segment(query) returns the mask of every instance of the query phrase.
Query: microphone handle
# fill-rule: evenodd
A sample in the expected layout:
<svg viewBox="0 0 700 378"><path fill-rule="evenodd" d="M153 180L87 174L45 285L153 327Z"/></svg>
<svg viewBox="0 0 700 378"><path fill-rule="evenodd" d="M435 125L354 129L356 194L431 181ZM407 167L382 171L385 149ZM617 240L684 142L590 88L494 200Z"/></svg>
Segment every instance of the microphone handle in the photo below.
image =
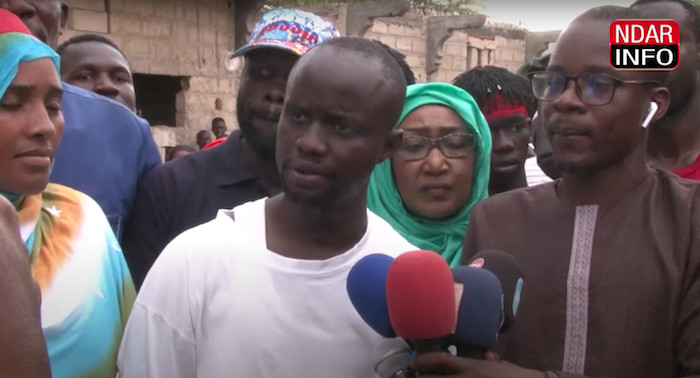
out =
<svg viewBox="0 0 700 378"><path fill-rule="evenodd" d="M469 345L465 344L459 344L455 347L457 347L457 356L459 357L475 359L484 360L484 351Z"/></svg>
<svg viewBox="0 0 700 378"><path fill-rule="evenodd" d="M414 351L415 351L416 355L421 354L436 352L449 352L448 348L452 343L452 338L449 336L435 339L413 340L410 341ZM449 375L449 371L419 371L416 376L425 375Z"/></svg>
<svg viewBox="0 0 700 378"><path fill-rule="evenodd" d="M410 342L412 347L416 354L422 354L436 352L447 352L450 345L452 345L452 341L451 337L447 336L447 337L438 338L434 339L412 340Z"/></svg>
<svg viewBox="0 0 700 378"><path fill-rule="evenodd" d="M388 378L414 378L417 376L415 371L409 368L399 370L390 377Z"/></svg>

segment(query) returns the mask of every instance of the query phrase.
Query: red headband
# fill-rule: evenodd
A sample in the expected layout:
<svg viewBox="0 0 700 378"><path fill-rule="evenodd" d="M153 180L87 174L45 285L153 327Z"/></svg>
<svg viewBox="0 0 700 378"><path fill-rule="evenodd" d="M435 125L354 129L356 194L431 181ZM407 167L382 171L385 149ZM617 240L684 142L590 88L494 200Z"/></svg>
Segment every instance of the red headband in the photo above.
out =
<svg viewBox="0 0 700 378"><path fill-rule="evenodd" d="M483 114L488 122L496 118L516 114L522 114L526 117L530 117L525 105L520 103L506 102L500 92L498 92L489 98L486 102L491 111Z"/></svg>
<svg viewBox="0 0 700 378"><path fill-rule="evenodd" d="M11 32L23 33L25 34L32 35L32 34L21 20L13 13L5 9L0 9L0 34Z"/></svg>

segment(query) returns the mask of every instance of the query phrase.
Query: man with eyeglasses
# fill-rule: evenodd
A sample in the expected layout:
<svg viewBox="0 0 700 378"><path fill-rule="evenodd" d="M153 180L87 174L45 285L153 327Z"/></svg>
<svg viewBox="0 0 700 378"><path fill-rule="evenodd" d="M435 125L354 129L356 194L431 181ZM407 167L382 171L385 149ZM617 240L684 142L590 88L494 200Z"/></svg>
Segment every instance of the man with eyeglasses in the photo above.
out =
<svg viewBox="0 0 700 378"><path fill-rule="evenodd" d="M634 9L608 6L591 9L577 18L561 33L546 72L532 77L533 94L542 101L542 117L552 144L554 158L562 172L562 179L535 187L505 193L480 202L474 209L464 244L464 263L481 250L496 249L510 252L519 260L525 279L518 314L512 328L499 339L495 351L503 361L460 359L447 355L417 357L414 365L418 368L446 367L455 377L486 378L604 377L623 378L669 378L700 377L700 185L663 170L649 167L646 160L647 129L642 126L654 101L657 106L653 119L662 117L669 105L669 90L661 86L668 73L644 71L616 71L609 66L609 25L616 19L638 19L643 17Z"/></svg>
<svg viewBox="0 0 700 378"><path fill-rule="evenodd" d="M675 19L680 27L680 36L681 46L678 66L669 75L668 83L671 99L670 106L664 117L651 125L649 131L648 151L650 164L670 170L682 177L700 181L700 48L700 13L694 5L684 0L638 0L631 6L650 18L665 19Z"/></svg>

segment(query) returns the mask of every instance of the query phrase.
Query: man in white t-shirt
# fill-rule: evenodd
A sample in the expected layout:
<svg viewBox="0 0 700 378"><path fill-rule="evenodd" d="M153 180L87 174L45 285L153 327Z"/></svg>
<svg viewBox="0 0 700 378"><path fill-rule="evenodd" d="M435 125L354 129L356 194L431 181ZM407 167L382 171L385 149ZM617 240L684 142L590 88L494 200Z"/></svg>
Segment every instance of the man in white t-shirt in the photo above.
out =
<svg viewBox="0 0 700 378"><path fill-rule="evenodd" d="M401 142L401 132L394 129L404 103L406 82L399 66L383 48L370 40L342 37L320 44L300 59L290 75L282 113L278 127L276 156L284 193L271 198L248 202L229 211L220 211L216 219L181 234L166 247L147 276L129 319L118 358L119 378L165 377L346 378L366 378L372 376L371 350L382 338L363 322L352 306L346 291L347 274L356 261L371 253L394 255L416 249L366 207L367 184L374 166L390 156Z"/></svg>

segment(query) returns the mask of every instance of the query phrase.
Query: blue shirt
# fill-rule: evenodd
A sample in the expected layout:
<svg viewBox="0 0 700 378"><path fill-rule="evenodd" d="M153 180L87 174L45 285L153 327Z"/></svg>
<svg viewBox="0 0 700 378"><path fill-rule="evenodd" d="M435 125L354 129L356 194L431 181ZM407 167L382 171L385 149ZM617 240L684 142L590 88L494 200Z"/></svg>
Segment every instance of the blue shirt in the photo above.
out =
<svg viewBox="0 0 700 378"><path fill-rule="evenodd" d="M131 211L138 184L145 174L161 163L161 158L147 122L134 114L124 106L103 96L63 83L64 92L62 106L65 123L62 140L58 149L50 181L67 186L87 194L99 204L106 215L115 234L121 240L123 226Z"/></svg>

